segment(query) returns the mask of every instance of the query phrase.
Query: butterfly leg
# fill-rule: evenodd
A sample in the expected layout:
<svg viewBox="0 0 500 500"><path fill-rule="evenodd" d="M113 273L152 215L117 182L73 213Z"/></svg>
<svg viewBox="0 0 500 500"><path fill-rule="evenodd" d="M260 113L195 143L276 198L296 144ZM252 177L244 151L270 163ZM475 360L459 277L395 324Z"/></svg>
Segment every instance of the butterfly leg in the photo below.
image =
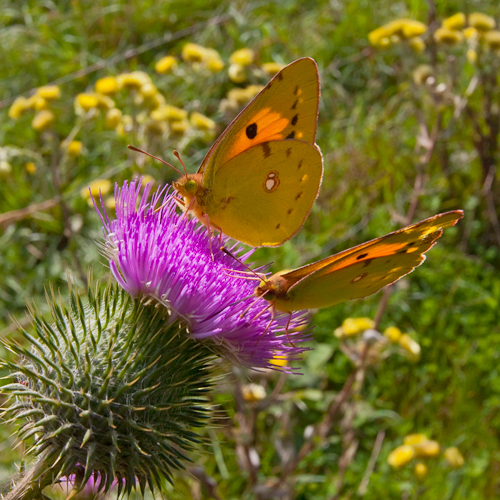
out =
<svg viewBox="0 0 500 500"><path fill-rule="evenodd" d="M295 346L291 340L289 336L289 329L292 316L292 312L289 312L288 315L288 319L286 327L286 335L289 342L291 346L295 348Z"/></svg>

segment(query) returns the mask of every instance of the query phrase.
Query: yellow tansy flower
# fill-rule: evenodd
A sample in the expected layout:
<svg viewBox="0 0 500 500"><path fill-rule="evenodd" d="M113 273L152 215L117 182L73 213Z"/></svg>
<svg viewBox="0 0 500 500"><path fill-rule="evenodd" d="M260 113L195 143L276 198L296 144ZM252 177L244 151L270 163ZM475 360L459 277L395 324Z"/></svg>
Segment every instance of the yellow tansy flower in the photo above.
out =
<svg viewBox="0 0 500 500"><path fill-rule="evenodd" d="M175 57L170 55L169 56L165 56L160 59L160 60L156 62L155 66L155 70L159 73L161 74L165 74L169 72L176 67L177 67L177 61Z"/></svg>
<svg viewBox="0 0 500 500"><path fill-rule="evenodd" d="M427 29L426 25L418 21L409 19L405 19L401 25L401 30L404 38L409 38L416 37L422 35Z"/></svg>
<svg viewBox="0 0 500 500"><path fill-rule="evenodd" d="M221 71L224 67L224 63L220 57L219 53L215 49L207 48L205 51L204 62L207 68L212 72L217 72Z"/></svg>
<svg viewBox="0 0 500 500"><path fill-rule="evenodd" d="M98 179L91 182L88 186L81 189L80 194L83 199L90 199L91 194L93 198L98 198L100 193L103 197L104 196L109 193L112 187L111 181L107 179Z"/></svg>
<svg viewBox="0 0 500 500"><path fill-rule="evenodd" d="M374 328L375 324L373 320L369 318L363 317L359 318L346 318L343 323L341 327L335 329L334 333L337 338L341 338L345 336L352 336L362 332L368 329Z"/></svg>
<svg viewBox="0 0 500 500"><path fill-rule="evenodd" d="M58 86L52 85L47 85L49 86L45 86L39 87L36 91L37 95L48 101L55 100L59 99L61 94L60 89Z"/></svg>
<svg viewBox="0 0 500 500"><path fill-rule="evenodd" d="M388 327L383 333L386 338L392 342L398 342L402 335L402 333L399 328L392 326L394 327ZM405 444L407 444L406 441Z"/></svg>
<svg viewBox="0 0 500 500"><path fill-rule="evenodd" d="M493 50L500 49L500 31L490 31L486 33L485 32L484 39L485 43L487 44L489 48Z"/></svg>
<svg viewBox="0 0 500 500"><path fill-rule="evenodd" d="M159 121L165 120L170 122L181 121L186 119L189 113L185 110L168 104L163 106L161 106L150 114L152 118Z"/></svg>
<svg viewBox="0 0 500 500"><path fill-rule="evenodd" d="M94 87L96 93L107 96L111 96L116 94L120 90L120 86L117 80L114 76L108 76L97 80Z"/></svg>
<svg viewBox="0 0 500 500"><path fill-rule="evenodd" d="M266 397L266 392L263 386L258 384L250 383L242 386L242 394L245 401L250 402L255 402L260 401Z"/></svg>
<svg viewBox="0 0 500 500"><path fill-rule="evenodd" d="M49 108L49 101L42 97L41 96L35 95L34 103L33 108L38 111L44 110Z"/></svg>
<svg viewBox="0 0 500 500"><path fill-rule="evenodd" d="M429 65L419 65L413 72L412 77L413 75L413 81L414 81L416 85L424 85L429 77L433 75L433 68Z"/></svg>
<svg viewBox="0 0 500 500"><path fill-rule="evenodd" d="M109 196L111 197L107 197L104 201L105 208L109 210L114 210L116 205L115 197L113 196ZM93 204L92 205L93 207Z"/></svg>
<svg viewBox="0 0 500 500"><path fill-rule="evenodd" d="M30 103L28 99L22 96L16 98L10 107L8 114L11 119L16 120L20 118L30 107Z"/></svg>
<svg viewBox="0 0 500 500"><path fill-rule="evenodd" d="M274 62L270 62L262 64L261 69L271 76L274 75L280 71L285 67L285 65L280 63Z"/></svg>
<svg viewBox="0 0 500 500"><path fill-rule="evenodd" d="M477 53L476 51L472 49L468 49L466 53L466 57L469 63L474 64L477 62Z"/></svg>
<svg viewBox="0 0 500 500"><path fill-rule="evenodd" d="M496 25L495 19L488 15L481 13L476 12L472 13L468 17L468 25L475 28L479 31L488 31L494 29Z"/></svg>
<svg viewBox="0 0 500 500"><path fill-rule="evenodd" d="M53 124L55 120L55 116L53 112L49 110L42 110L36 114L32 122L32 126L35 131L41 132L49 128Z"/></svg>
<svg viewBox="0 0 500 500"><path fill-rule="evenodd" d="M426 440L419 443L413 444L414 449L417 456L422 457L434 457L438 455L440 451L440 446L438 442L433 440Z"/></svg>
<svg viewBox="0 0 500 500"><path fill-rule="evenodd" d="M199 63L203 61L205 54L205 48L200 45L192 43L188 43L182 48L181 57L187 62L197 62Z"/></svg>
<svg viewBox="0 0 500 500"><path fill-rule="evenodd" d="M422 52L425 50L426 46L422 38L420 37L412 37L414 38L410 38L409 43L410 47L416 52Z"/></svg>
<svg viewBox="0 0 500 500"><path fill-rule="evenodd" d="M415 452L412 446L406 445L402 445L393 450L390 454L387 461L393 468L399 468L405 465L411 461L415 455Z"/></svg>
<svg viewBox="0 0 500 500"><path fill-rule="evenodd" d="M407 334L403 334L400 338L398 343L407 353L407 357L412 361L416 362L420 359L421 351L420 345Z"/></svg>
<svg viewBox="0 0 500 500"><path fill-rule="evenodd" d="M170 123L170 129L173 134L182 135L186 133L190 128L190 125L187 119L183 119L185 120L178 121L174 121Z"/></svg>
<svg viewBox="0 0 500 500"><path fill-rule="evenodd" d="M124 136L126 133L130 133L132 131L133 127L133 118L129 115L123 115L119 123L115 129L116 133L120 136Z"/></svg>
<svg viewBox="0 0 500 500"><path fill-rule="evenodd" d="M275 366L282 367L283 367L287 366L288 360L286 355L277 355L279 356L275 356L270 360L270 364Z"/></svg>
<svg viewBox="0 0 500 500"><path fill-rule="evenodd" d="M452 45L456 44L464 40L464 35L459 31L452 30L442 27L437 29L434 33L434 38L437 43L442 43Z"/></svg>
<svg viewBox="0 0 500 500"><path fill-rule="evenodd" d="M473 27L466 27L462 32L466 39L469 40L474 40L478 38L479 33L477 29Z"/></svg>
<svg viewBox="0 0 500 500"><path fill-rule="evenodd" d="M119 86L126 89L133 90L140 90L143 85L146 84L151 83L151 79L147 73L140 71L135 71L131 73L124 73L117 76L117 81Z"/></svg>
<svg viewBox="0 0 500 500"><path fill-rule="evenodd" d="M120 122L121 120L122 114L121 110L120 110L116 108L112 108L107 111L105 118L105 123L106 127L111 128L116 128Z"/></svg>
<svg viewBox="0 0 500 500"><path fill-rule="evenodd" d="M228 71L228 75L230 80L235 83L242 83L246 81L247 79L247 73L245 67L239 64L234 63L229 65Z"/></svg>
<svg viewBox="0 0 500 500"><path fill-rule="evenodd" d="M147 174L141 177L141 182L142 186L144 186L150 182L155 182L155 179L150 175Z"/></svg>
<svg viewBox="0 0 500 500"><path fill-rule="evenodd" d="M35 173L37 169L36 165L32 162L27 162L25 166L26 171L30 174L34 174Z"/></svg>
<svg viewBox="0 0 500 500"><path fill-rule="evenodd" d="M466 22L466 17L464 13L459 12L447 18L442 21L442 26L450 30L460 30L465 26Z"/></svg>
<svg viewBox="0 0 500 500"><path fill-rule="evenodd" d="M66 147L67 152L70 157L75 158L81 154L82 149L83 145L81 141L72 140Z"/></svg>
<svg viewBox="0 0 500 500"><path fill-rule="evenodd" d="M237 64L243 66L247 66L253 63L255 55L254 51L248 48L245 48L234 51L229 58L230 64Z"/></svg>
<svg viewBox="0 0 500 500"><path fill-rule="evenodd" d="M417 445L424 442L429 440L425 434L418 433L414 433L416 434L411 434L406 436L404 439L404 444L407 445L414 446L412 445Z"/></svg>
<svg viewBox="0 0 500 500"><path fill-rule="evenodd" d="M214 130L216 125L214 121L202 114L194 111L191 115L190 120L191 124L196 128L200 130Z"/></svg>
<svg viewBox="0 0 500 500"><path fill-rule="evenodd" d="M419 480L420 480L424 479L428 472L428 468L427 467L424 463L420 462L415 465L414 471L416 476Z"/></svg>
<svg viewBox="0 0 500 500"><path fill-rule="evenodd" d="M75 103L75 108L83 110L85 112L87 112L94 108L97 108L99 104L99 100L95 94L81 93L76 96Z"/></svg>
<svg viewBox="0 0 500 500"><path fill-rule="evenodd" d="M459 468L463 466L464 464L464 458L460 451L455 447L448 447L444 452L444 456L446 460L449 464L450 465L455 468Z"/></svg>
<svg viewBox="0 0 500 500"><path fill-rule="evenodd" d="M167 132L167 125L165 122L152 119L146 121L145 126L147 132L154 135L161 135Z"/></svg>

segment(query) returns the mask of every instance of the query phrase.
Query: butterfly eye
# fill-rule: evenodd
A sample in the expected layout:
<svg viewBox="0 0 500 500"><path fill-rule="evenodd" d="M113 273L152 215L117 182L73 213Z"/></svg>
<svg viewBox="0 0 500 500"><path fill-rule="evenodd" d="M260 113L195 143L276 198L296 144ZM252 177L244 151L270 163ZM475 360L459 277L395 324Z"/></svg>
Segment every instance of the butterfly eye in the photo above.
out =
<svg viewBox="0 0 500 500"><path fill-rule="evenodd" d="M192 180L188 180L185 184L185 186L184 186L186 191L191 194L195 194L198 188L198 184L196 181Z"/></svg>

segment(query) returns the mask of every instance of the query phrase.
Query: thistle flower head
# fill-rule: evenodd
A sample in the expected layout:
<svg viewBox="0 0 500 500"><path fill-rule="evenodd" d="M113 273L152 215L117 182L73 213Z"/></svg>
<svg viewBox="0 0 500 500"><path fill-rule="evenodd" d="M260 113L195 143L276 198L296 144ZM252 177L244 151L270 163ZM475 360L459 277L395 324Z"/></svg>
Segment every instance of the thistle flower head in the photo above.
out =
<svg viewBox="0 0 500 500"><path fill-rule="evenodd" d="M277 368L270 361L277 356L293 360L305 349L296 346L306 338L303 333L293 332L305 322L301 315L293 315L286 334L288 316L281 315L272 321L267 302L254 297L255 282L240 273L248 271L242 265L220 250L216 237L211 239L205 227L176 213L176 201L168 189L158 189L148 202L152 184L147 184L141 197L141 183L135 181L115 189L116 219L110 221L104 210L102 216L105 235L104 252L108 256L110 268L115 279L132 297L156 301L168 310L170 323L179 321L186 326L191 338L202 340L231 361L253 368ZM244 261L250 256L251 252L243 254L241 247L233 246L230 251Z"/></svg>

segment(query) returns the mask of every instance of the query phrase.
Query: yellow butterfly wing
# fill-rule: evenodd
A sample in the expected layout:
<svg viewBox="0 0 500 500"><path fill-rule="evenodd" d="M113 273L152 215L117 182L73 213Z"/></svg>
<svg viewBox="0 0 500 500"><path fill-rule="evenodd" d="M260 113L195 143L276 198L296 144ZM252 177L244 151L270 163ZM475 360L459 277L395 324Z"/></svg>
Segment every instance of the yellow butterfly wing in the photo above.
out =
<svg viewBox="0 0 500 500"><path fill-rule="evenodd" d="M215 182L205 200L206 206L211 208L209 215L211 224L221 228L224 233L240 241L253 246L278 246L298 232L302 226L318 193L323 171L321 153L317 147L301 141L291 139L265 142L244 151L221 166Z"/></svg>
<svg viewBox="0 0 500 500"><path fill-rule="evenodd" d="M425 260L425 254L442 234L444 228L452 226L464 216L461 209L436 215L430 218L344 251L320 261L280 275L290 285L284 295L276 298L274 302L277 309L287 312L295 310L326 307L345 301L368 296L409 273Z"/></svg>
<svg viewBox="0 0 500 500"><path fill-rule="evenodd" d="M270 141L296 139L314 145L316 133L320 90L317 66L313 59L302 58L283 68L243 110L232 122L216 141L204 159L198 171L203 174L202 186L211 189L219 180L219 171L227 162L243 152L257 145ZM241 171L253 167L243 162L236 162L231 165L235 171L234 175L240 175ZM229 169L224 168L224 175L230 175ZM210 218L210 207L206 207Z"/></svg>

